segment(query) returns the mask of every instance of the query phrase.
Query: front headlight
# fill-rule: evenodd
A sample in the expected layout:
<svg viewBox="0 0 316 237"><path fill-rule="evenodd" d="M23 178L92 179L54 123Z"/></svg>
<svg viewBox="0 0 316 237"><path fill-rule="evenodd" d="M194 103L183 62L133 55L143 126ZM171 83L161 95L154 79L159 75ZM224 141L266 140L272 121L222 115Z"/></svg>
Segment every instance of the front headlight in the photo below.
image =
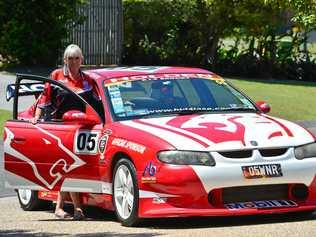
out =
<svg viewBox="0 0 316 237"><path fill-rule="evenodd" d="M213 157L207 152L184 151L183 151L162 151L158 153L158 158L161 162L170 164L185 165L198 165L211 166L215 166L215 161Z"/></svg>
<svg viewBox="0 0 316 237"><path fill-rule="evenodd" d="M309 144L297 147L296 147L294 151L295 155L296 158L301 160L302 159L316 157L316 142Z"/></svg>

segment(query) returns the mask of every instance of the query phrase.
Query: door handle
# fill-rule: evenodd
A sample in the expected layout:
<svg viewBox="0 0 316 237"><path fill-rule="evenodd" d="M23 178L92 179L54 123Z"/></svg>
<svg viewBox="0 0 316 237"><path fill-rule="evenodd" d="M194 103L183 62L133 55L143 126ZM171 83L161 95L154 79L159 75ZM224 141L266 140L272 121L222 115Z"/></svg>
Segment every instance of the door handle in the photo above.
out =
<svg viewBox="0 0 316 237"><path fill-rule="evenodd" d="M11 139L11 142L17 144L21 144L26 142L26 138L22 137L15 137Z"/></svg>

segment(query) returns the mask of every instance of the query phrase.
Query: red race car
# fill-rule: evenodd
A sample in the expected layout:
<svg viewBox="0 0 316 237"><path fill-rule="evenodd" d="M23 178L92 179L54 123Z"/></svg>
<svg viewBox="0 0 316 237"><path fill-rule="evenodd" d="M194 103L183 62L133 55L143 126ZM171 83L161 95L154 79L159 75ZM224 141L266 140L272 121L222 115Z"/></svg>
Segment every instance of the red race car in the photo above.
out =
<svg viewBox="0 0 316 237"><path fill-rule="evenodd" d="M218 75L204 69L175 67L116 67L84 71L93 78L98 95L93 98L85 98L74 93L63 84L43 77L28 75L17 75L16 83L7 87L7 99L14 98L13 119L6 122L4 136L4 154L6 185L17 190L21 207L25 210L36 210L48 201L54 201L58 190L80 192L82 201L85 205L94 205L115 211L120 222L127 226L134 226L143 218L201 216L221 216L278 213L302 211L309 212L316 210L316 137L307 130L291 122L266 115L270 108L265 102L254 102ZM57 110L48 112L37 125L30 123L36 103L46 82L51 84L56 97L62 102Z"/></svg>

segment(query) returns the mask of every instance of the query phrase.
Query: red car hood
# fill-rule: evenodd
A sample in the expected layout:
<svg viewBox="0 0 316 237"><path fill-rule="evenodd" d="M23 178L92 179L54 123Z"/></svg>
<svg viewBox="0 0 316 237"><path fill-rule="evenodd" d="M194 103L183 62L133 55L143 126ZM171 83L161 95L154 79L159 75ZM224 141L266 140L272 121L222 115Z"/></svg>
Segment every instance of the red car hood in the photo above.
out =
<svg viewBox="0 0 316 237"><path fill-rule="evenodd" d="M147 135L142 137L143 144L146 143L150 144L151 137L155 139L160 138L165 142L180 150L200 150L213 151L260 148L266 148L287 147L296 146L313 142L315 138L310 132L296 124L288 121L261 114L251 113L236 113L232 114L218 114L190 115L170 117L162 117L158 118L133 120L120 122L129 132L130 135L135 129Z"/></svg>

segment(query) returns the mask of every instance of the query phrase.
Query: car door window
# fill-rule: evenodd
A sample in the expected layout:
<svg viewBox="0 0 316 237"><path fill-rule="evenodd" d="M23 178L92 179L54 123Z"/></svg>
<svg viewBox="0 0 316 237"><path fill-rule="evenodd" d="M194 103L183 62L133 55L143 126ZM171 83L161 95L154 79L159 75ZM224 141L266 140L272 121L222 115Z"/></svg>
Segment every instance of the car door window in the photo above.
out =
<svg viewBox="0 0 316 237"><path fill-rule="evenodd" d="M30 120L34 115L35 111L43 92L45 85L49 84L51 88L51 99L48 103L43 106L42 111L42 115L40 119L41 122L61 122L64 113L71 110L75 110L85 112L87 104L85 103L86 101L68 89L53 81L42 80L38 80L35 78L29 77L31 78L22 79L19 84L19 92L16 98L16 104L15 108L16 112L15 119L22 120ZM96 112L102 120L103 109L101 101L97 101L97 98L92 101L90 105L94 110L99 109ZM11 85L11 90L15 91L15 84Z"/></svg>

